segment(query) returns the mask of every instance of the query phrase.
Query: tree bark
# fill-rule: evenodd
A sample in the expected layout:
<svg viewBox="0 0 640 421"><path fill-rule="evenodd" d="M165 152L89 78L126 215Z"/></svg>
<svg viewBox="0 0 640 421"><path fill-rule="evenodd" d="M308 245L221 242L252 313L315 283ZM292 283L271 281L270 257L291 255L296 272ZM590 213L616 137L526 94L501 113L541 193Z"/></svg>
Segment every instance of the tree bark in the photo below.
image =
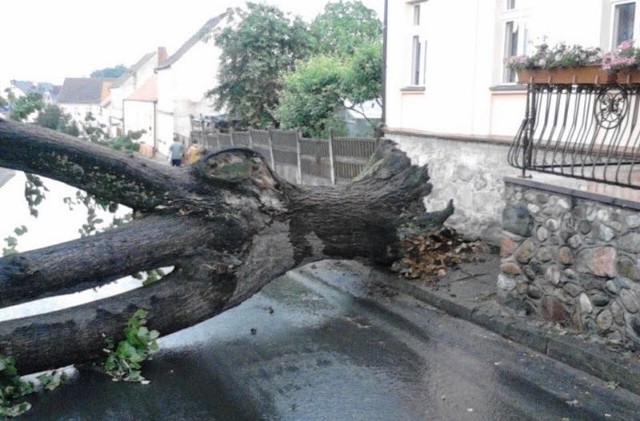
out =
<svg viewBox="0 0 640 421"><path fill-rule="evenodd" d="M22 372L35 372L101 357L105 336L119 341L127 319L140 307L149 311L149 326L165 335L190 326L243 302L276 277L301 264L330 257L365 259L374 264L388 265L397 259L400 238L407 232L442 225L454 208L426 214L421 201L431 191L427 168L412 166L408 158L390 141L382 141L363 174L346 186L302 188L283 181L269 169L260 155L248 149L232 149L208 155L195 164L177 169L41 128L0 120L0 166L56 179L108 200L124 204L134 209L136 218L125 226L88 237L0 259L0 305L4 306L102 285L123 276L160 267L174 266L174 270L156 283L120 295L52 313L0 323L0 353L14 356Z"/></svg>

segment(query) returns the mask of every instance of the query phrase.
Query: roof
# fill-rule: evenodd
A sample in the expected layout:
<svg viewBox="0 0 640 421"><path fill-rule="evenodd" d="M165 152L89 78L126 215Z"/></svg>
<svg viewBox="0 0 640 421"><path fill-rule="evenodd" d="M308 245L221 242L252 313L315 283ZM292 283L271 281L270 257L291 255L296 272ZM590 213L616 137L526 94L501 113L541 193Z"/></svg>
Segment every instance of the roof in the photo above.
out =
<svg viewBox="0 0 640 421"><path fill-rule="evenodd" d="M117 88L121 86L131 77L138 71L143 67L143 65L153 58L157 52L152 52L146 54L137 62L133 65L124 73L113 82L112 87Z"/></svg>
<svg viewBox="0 0 640 421"><path fill-rule="evenodd" d="M210 19L190 38L172 55L161 65L156 68L156 70L162 70L170 68L175 63L195 45L209 34L211 30L217 26L222 20L226 13L222 14Z"/></svg>
<svg viewBox="0 0 640 421"><path fill-rule="evenodd" d="M57 103L70 103L74 104L85 103L101 103L105 98L109 96L109 89L114 79L108 78L65 78L64 82L57 97Z"/></svg>
<svg viewBox="0 0 640 421"><path fill-rule="evenodd" d="M154 74L141 86L132 93L126 100L135 101L150 102L154 102L158 100L157 79L157 75Z"/></svg>
<svg viewBox="0 0 640 421"><path fill-rule="evenodd" d="M46 82L39 82L35 83L31 81L15 80L11 80L10 84L15 87L22 91L23 93L28 94L32 92L43 93L48 92L55 96L60 87L50 83Z"/></svg>

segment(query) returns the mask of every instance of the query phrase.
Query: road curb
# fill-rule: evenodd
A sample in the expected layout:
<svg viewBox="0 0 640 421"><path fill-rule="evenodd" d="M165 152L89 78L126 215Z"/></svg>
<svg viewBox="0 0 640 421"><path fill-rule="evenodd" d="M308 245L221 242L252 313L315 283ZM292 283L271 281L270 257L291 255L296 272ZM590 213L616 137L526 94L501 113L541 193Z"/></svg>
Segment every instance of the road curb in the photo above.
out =
<svg viewBox="0 0 640 421"><path fill-rule="evenodd" d="M622 355L618 352L609 350L602 345L587 342L581 339L572 336L560 335L534 327L524 321L503 317L498 315L492 316L474 310L479 307L468 306L443 297L409 281L390 281L381 276L376 281L381 282L389 287L413 297L443 311L452 316L474 323L506 338L606 381L613 382L636 394L640 394L640 363Z"/></svg>
<svg viewBox="0 0 640 421"><path fill-rule="evenodd" d="M369 268L365 268L372 273L363 273L360 268L347 262L341 262L364 278L370 278L373 272L375 282L393 290L413 297L418 300L441 310L451 316L476 324L501 336L570 366L606 381L624 388L636 394L640 394L640 363L615 351L607 349L604 345L590 342L570 335L562 335L533 326L526 321L511 317L489 314L482 310L482 304L461 303L407 280L390 279L388 275ZM317 272L307 267L301 267L296 270L302 275L327 283Z"/></svg>

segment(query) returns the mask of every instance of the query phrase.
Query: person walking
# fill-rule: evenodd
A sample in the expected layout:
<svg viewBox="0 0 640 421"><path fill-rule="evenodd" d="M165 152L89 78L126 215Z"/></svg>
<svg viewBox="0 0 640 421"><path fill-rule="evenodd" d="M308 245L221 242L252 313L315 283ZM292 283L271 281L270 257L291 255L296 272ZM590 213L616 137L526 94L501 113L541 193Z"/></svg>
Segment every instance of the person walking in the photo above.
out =
<svg viewBox="0 0 640 421"><path fill-rule="evenodd" d="M172 166L180 166L181 164L184 153L184 146L179 142L177 138L175 138L169 149L170 157Z"/></svg>

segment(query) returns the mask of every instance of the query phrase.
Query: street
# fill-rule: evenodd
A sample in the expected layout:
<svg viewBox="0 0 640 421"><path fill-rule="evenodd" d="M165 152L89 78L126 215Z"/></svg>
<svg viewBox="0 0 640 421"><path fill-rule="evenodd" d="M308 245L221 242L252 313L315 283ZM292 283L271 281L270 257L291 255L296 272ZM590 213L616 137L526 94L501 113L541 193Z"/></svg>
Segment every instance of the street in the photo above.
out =
<svg viewBox="0 0 640 421"><path fill-rule="evenodd" d="M511 342L468 322L452 318L408 296L400 295L340 270L328 274L326 283L311 279L295 271L273 282L261 292L235 309L184 331L160 339L161 351L145 367L143 375L152 382L148 385L117 383L93 368L82 368L67 384L52 392L42 393L31 400L34 408L21 418L39 420L347 420L640 420L640 397Z"/></svg>

